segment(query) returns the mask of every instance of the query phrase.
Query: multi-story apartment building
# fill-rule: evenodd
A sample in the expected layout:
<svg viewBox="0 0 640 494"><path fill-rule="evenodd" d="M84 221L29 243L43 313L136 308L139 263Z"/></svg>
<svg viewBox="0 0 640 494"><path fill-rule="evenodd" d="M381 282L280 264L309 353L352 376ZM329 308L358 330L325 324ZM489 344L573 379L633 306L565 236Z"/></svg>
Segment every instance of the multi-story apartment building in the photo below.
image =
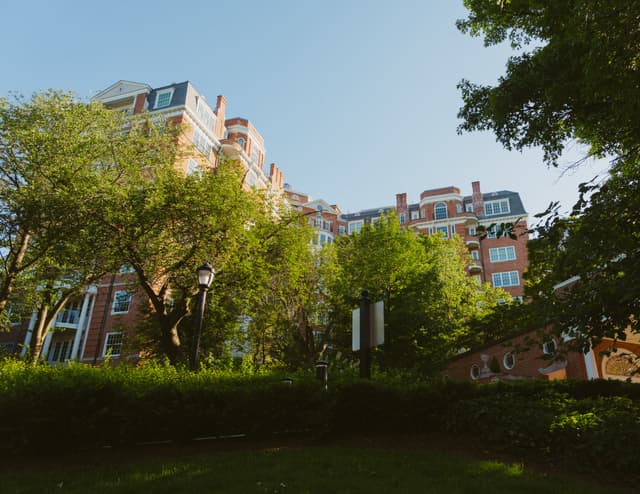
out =
<svg viewBox="0 0 640 494"><path fill-rule="evenodd" d="M406 194L397 194L395 206L370 209L344 215L338 206L293 190L284 184L283 174L274 163L265 171L265 145L262 136L249 120L242 118L226 118L226 99L219 95L212 105L189 81L155 88L148 85L127 81L119 81L95 95L94 99L111 109L133 115L144 112L184 125L183 145L193 151L180 158L176 166L186 174L196 173L203 169L215 167L219 159L226 157L240 160L245 169L245 186L265 189L275 196L286 198L291 207L301 212L317 231L314 244L320 246L334 242L337 236L360 231L364 224L374 222L382 215L395 211L400 223L426 234L461 235L470 251L473 261L469 267L470 274L505 289L515 297L522 296L522 273L527 264L526 247L527 215L517 192L504 191L481 194L479 182L473 182L471 196L463 196L457 187L449 187L424 191L417 203L408 204ZM86 288L80 296L67 304L45 339L41 354L49 362L72 360L98 364L108 356L115 358L123 356L124 328L134 326L141 316L139 309L145 296L136 290L131 271L124 265L120 271ZM27 351L35 321L33 316L25 329L17 323L13 332L0 334L0 346L10 353ZM517 240L501 237L490 231L486 236L478 236L478 227L509 222L516 224Z"/></svg>
<svg viewBox="0 0 640 494"><path fill-rule="evenodd" d="M409 204L405 193L396 194L396 205L364 210L356 213L342 214L342 219L346 224L347 233L359 232L363 225L377 221L381 216L395 212L401 224L409 226L418 233L443 235L448 238L454 235L462 237L470 252L472 260L468 272L482 281L504 289L514 297L523 297L523 273L528 265L526 243L528 239L527 226L528 216L517 192L505 191L482 193L480 189L480 182L472 182L472 195L463 196L458 188L453 186L427 190L421 193L419 202ZM512 225L516 239L511 238L503 225Z"/></svg>
<svg viewBox="0 0 640 494"><path fill-rule="evenodd" d="M147 84L121 80L95 95L93 99L109 108L132 116L146 112L153 118L160 118L183 126L182 142L184 149L191 150L177 160L176 167L188 174L215 167L219 159L226 157L239 160L245 168L244 186L268 190L273 196L282 196L284 183L283 175L276 165L272 164L265 171L265 152L264 139L249 120L241 118L225 119L226 99L219 95L213 105L188 81L154 88ZM82 295L68 303L58 316L43 343L41 354L49 363L76 360L89 363L98 363L108 356L116 358L121 356L124 336L123 328L132 327L141 316L139 308L143 295L136 290L131 271L124 265L120 271L84 289ZM0 349L10 353L27 351L35 323L34 315L24 329L17 320L15 330L9 333L0 333Z"/></svg>
<svg viewBox="0 0 640 494"><path fill-rule="evenodd" d="M333 243L338 235L342 235L346 233L347 224L343 217L339 207L335 204L331 205L321 199L313 200L309 195L299 192L293 191L289 185L285 184L284 192L287 200L291 207L307 217L309 225L315 229L316 233L312 241L314 245L320 246Z"/></svg>

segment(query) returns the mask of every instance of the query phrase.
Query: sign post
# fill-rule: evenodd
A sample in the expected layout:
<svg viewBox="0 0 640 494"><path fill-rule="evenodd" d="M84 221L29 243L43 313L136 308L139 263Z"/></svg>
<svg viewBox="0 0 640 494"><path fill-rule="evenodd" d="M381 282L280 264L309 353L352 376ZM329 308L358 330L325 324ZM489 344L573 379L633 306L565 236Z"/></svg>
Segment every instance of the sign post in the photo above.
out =
<svg viewBox="0 0 640 494"><path fill-rule="evenodd" d="M359 329L360 337L360 378L370 379L371 373L371 352L370 348L371 344L370 317L370 302L367 290L363 290L360 299L360 325Z"/></svg>
<svg viewBox="0 0 640 494"><path fill-rule="evenodd" d="M352 351L360 351L360 377L368 379L371 374L371 348L384 343L384 306L382 301L371 304L367 290L363 290L360 300L360 308L353 310L352 317Z"/></svg>

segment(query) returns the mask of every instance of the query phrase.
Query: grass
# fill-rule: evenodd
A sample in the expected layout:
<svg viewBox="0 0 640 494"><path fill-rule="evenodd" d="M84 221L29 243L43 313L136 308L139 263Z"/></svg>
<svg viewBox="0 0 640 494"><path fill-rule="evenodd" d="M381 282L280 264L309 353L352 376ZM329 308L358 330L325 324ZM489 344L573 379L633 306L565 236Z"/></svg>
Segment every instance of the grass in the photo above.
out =
<svg viewBox="0 0 640 494"><path fill-rule="evenodd" d="M0 493L6 493L110 493L235 493L290 494L322 493L473 493L571 493L590 494L627 492L622 487L600 486L573 476L550 475L528 471L522 464L464 458L433 450L360 447L334 445L328 446L219 450L172 447L151 451L142 449L121 453L117 451L102 455L66 460L62 458L50 459L39 458L32 464L25 460L18 468L5 464L0 471Z"/></svg>

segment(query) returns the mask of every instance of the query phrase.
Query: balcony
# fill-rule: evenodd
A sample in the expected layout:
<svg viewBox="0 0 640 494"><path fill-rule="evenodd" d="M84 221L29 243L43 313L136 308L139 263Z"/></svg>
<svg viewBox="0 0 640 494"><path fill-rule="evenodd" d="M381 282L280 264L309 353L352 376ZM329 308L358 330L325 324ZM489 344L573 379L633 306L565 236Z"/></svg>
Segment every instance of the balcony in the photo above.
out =
<svg viewBox="0 0 640 494"><path fill-rule="evenodd" d="M471 275L472 274L480 274L483 270L482 266L478 264L474 263L471 263L468 268Z"/></svg>
<svg viewBox="0 0 640 494"><path fill-rule="evenodd" d="M240 144L234 140L228 139L223 139L221 142L221 152L226 156L230 158L237 158L242 156L244 150Z"/></svg>
<svg viewBox="0 0 640 494"><path fill-rule="evenodd" d="M76 309L67 309L60 312L55 319L54 326L58 328L65 328L76 329L78 328L80 311Z"/></svg>
<svg viewBox="0 0 640 494"><path fill-rule="evenodd" d="M479 240L474 240L476 239L472 240L467 240L465 243L466 246L471 250L475 250L479 249L480 245L480 244Z"/></svg>

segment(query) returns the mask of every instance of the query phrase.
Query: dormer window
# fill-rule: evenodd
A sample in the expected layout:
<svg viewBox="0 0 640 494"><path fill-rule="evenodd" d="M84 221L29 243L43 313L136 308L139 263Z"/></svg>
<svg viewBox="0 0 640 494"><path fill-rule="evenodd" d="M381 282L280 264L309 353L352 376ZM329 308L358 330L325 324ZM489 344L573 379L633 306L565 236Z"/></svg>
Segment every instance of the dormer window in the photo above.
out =
<svg viewBox="0 0 640 494"><path fill-rule="evenodd" d="M163 108L169 106L175 89L167 89L169 90L164 90L157 92L156 97L154 108L157 109Z"/></svg>

